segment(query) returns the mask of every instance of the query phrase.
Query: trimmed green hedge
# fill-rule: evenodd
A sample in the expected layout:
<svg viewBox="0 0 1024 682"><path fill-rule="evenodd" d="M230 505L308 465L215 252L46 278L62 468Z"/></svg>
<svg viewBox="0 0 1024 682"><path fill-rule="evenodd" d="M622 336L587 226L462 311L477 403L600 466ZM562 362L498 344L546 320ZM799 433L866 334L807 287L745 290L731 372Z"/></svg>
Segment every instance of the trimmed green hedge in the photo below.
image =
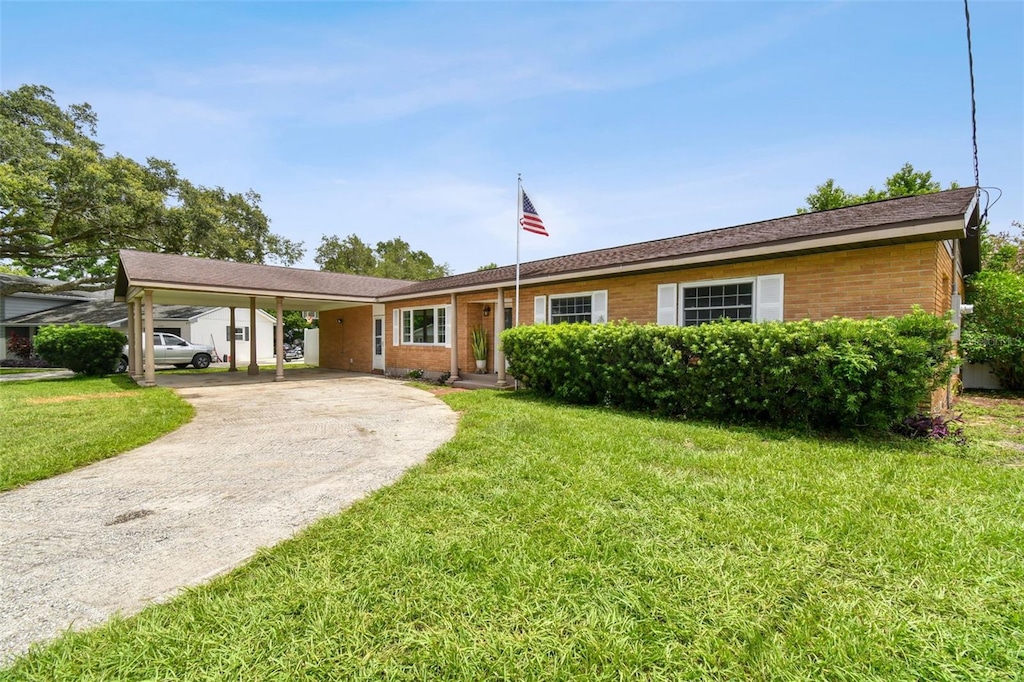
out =
<svg viewBox="0 0 1024 682"><path fill-rule="evenodd" d="M949 377L955 363L948 321L917 310L905 317L862 320L835 318L824 322L766 323L720 322L692 327L678 327L616 323L605 325L570 324L523 326L503 332L502 341L510 373L538 393L576 404L602 404L621 408L728 421L754 421L828 428L866 427L884 429L914 413Z"/></svg>
<svg viewBox="0 0 1024 682"><path fill-rule="evenodd" d="M67 368L78 374L90 376L100 376L114 372L117 363L121 356L126 339L124 334L117 330L102 326L77 324L64 326L43 326L35 337L35 349L39 356L54 366Z"/></svg>

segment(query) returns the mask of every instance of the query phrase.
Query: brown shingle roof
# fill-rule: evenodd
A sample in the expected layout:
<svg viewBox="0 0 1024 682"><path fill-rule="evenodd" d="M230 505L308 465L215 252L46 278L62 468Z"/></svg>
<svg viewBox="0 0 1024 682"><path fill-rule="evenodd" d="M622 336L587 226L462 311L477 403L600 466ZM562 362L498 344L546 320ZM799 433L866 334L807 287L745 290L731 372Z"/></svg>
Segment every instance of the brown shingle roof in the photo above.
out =
<svg viewBox="0 0 1024 682"><path fill-rule="evenodd" d="M826 211L802 214L669 238L521 263L521 280L609 267L649 263L699 254L721 252L726 259L730 250L763 245L811 237L830 235L915 222L934 222L963 217L974 199L976 188L970 187L917 196L886 200ZM410 284L388 295L409 295L441 290L491 285L515 280L515 265Z"/></svg>
<svg viewBox="0 0 1024 682"><path fill-rule="evenodd" d="M412 283L407 281L304 269L212 260L169 254L123 250L120 254L121 267L129 281L150 281L190 286L248 290L258 289L286 294L304 294L316 296L348 296L358 298L372 298L388 295ZM119 276L116 291L117 297L124 297L128 283Z"/></svg>
<svg viewBox="0 0 1024 682"><path fill-rule="evenodd" d="M931 223L964 218L975 197L975 188L970 187L924 195L882 201L826 211L796 215L669 238L521 263L521 277L524 281L556 275L579 273L611 267L642 265L657 267L658 262L704 254L719 255L725 261L733 251L760 246L779 245L811 238L852 233L885 227ZM120 299L126 294L128 282L158 282L195 287L270 291L284 295L294 294L371 299L383 297L410 296L444 290L494 286L515 280L515 265L419 282L413 282L295 268L238 263L128 250L120 252L121 267L115 294Z"/></svg>
<svg viewBox="0 0 1024 682"><path fill-rule="evenodd" d="M73 324L108 325L127 319L127 311L125 303L110 299L70 303L56 308L24 315L8 320L5 324L33 326ZM154 320L187 320L213 310L212 307L180 305L166 305L156 304L154 308Z"/></svg>

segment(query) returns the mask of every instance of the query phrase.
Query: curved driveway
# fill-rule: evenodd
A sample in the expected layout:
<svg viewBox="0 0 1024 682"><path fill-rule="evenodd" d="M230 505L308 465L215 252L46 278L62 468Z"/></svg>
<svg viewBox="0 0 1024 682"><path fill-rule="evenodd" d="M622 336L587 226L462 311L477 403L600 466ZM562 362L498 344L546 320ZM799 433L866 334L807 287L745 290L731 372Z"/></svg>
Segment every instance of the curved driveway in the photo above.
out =
<svg viewBox="0 0 1024 682"><path fill-rule="evenodd" d="M176 384L180 394L197 408L194 420L177 431L132 452L0 495L0 661L27 649L32 642L51 639L70 626L76 629L102 622L118 611L127 615L240 564L261 548L289 537L318 518L336 512L375 489L392 482L455 434L457 415L429 393L385 379L337 373L315 373L271 384L262 376L255 383L223 374L159 376L160 385Z"/></svg>

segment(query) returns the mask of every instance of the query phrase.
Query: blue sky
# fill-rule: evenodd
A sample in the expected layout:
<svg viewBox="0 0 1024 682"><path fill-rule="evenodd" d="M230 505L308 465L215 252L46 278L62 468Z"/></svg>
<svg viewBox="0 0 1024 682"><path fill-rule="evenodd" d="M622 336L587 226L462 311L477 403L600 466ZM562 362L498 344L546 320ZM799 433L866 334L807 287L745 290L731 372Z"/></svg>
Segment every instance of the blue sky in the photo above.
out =
<svg viewBox="0 0 1024 682"><path fill-rule="evenodd" d="M460 272L515 261L516 176L519 172L552 237L523 236L523 260L688 233L792 214L816 185L831 177L852 192L879 184L905 162L933 172L942 183L972 184L969 93L963 7L960 2L362 3L334 2L0 2L0 8L0 88L36 83L51 87L62 104L88 101L100 115L98 137L109 153L168 159L192 182L260 193L275 232L306 243L308 268L322 234L357 234L370 243L399 236ZM989 214L996 230L1024 216L1024 2L975 2L971 3L982 185L1001 187L1004 196Z"/></svg>

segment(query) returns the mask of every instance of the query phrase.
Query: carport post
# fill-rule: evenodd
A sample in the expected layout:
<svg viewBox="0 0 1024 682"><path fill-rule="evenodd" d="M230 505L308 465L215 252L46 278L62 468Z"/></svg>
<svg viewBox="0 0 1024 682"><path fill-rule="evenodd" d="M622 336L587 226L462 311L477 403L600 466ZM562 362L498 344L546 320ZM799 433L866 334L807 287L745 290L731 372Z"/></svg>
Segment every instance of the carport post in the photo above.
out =
<svg viewBox="0 0 1024 682"><path fill-rule="evenodd" d="M458 372L458 339L456 295L451 293L451 339L448 339L450 346L450 373L449 382L454 382L460 379Z"/></svg>
<svg viewBox="0 0 1024 682"><path fill-rule="evenodd" d="M250 353L250 361L247 370L247 375L254 376L259 374L259 368L257 362L257 347L256 308L256 298L251 296L250 299L250 343L249 347Z"/></svg>
<svg viewBox="0 0 1024 682"><path fill-rule="evenodd" d="M145 290L144 295L145 317L144 321L145 325L145 358L144 373L145 377L144 386L156 386L155 372L154 331L153 308L153 294L152 290Z"/></svg>
<svg viewBox="0 0 1024 682"><path fill-rule="evenodd" d="M134 332L135 336L132 351L133 355L131 359L132 365L132 377L139 380L143 375L143 360L142 317L142 301L137 299L134 302Z"/></svg>
<svg viewBox="0 0 1024 682"><path fill-rule="evenodd" d="M276 366L275 381L284 381L284 358L283 341L284 337L283 318L283 297L276 297L276 320L275 337L276 359Z"/></svg>
<svg viewBox="0 0 1024 682"><path fill-rule="evenodd" d="M498 378L496 384L497 387L503 387L507 386L504 354L500 342L500 336L504 329L505 318L504 311L504 288L499 287L497 290L497 302L494 309L494 336L495 362Z"/></svg>
<svg viewBox="0 0 1024 682"><path fill-rule="evenodd" d="M235 307L231 306L229 309L230 322L229 343L229 372L233 372L237 371L236 356L236 326Z"/></svg>
<svg viewBox="0 0 1024 682"><path fill-rule="evenodd" d="M128 331L127 335L128 347L128 365L127 369L129 376L135 377L136 373L135 347L137 342L137 330L135 314L136 302L129 299L127 303L127 311L128 315L127 322Z"/></svg>

